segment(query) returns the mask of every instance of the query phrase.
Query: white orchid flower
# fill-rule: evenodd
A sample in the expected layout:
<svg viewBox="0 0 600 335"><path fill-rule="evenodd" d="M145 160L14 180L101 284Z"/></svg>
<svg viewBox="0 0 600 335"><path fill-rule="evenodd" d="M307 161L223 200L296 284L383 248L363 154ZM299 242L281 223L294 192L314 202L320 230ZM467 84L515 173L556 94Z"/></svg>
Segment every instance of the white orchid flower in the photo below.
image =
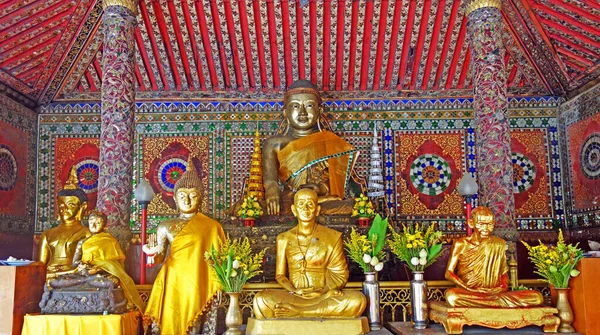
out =
<svg viewBox="0 0 600 335"><path fill-rule="evenodd" d="M370 264L372 258L371 255L367 254L364 254L363 259L363 260L365 263L366 264Z"/></svg>
<svg viewBox="0 0 600 335"><path fill-rule="evenodd" d="M233 261L232 266L233 269L237 269L241 266L240 265L239 259L238 261L237 259Z"/></svg>
<svg viewBox="0 0 600 335"><path fill-rule="evenodd" d="M384 265L384 264L385 263L382 262L378 263L378 264L374 266L374 270L378 272L382 270Z"/></svg>
<svg viewBox="0 0 600 335"><path fill-rule="evenodd" d="M379 262L378 258L374 256L374 257L371 258L370 264L373 266L377 265Z"/></svg>

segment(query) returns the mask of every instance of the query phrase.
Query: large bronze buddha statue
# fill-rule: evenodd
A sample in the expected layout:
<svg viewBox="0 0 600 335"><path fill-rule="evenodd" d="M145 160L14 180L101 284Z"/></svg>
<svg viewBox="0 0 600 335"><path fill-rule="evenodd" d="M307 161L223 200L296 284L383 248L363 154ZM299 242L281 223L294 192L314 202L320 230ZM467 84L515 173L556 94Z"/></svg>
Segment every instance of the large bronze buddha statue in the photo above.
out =
<svg viewBox="0 0 600 335"><path fill-rule="evenodd" d="M317 193L311 189L301 189L294 195L294 204L290 207L298 222L297 226L277 236L276 267L276 280L285 290L265 290L257 294L254 299L254 312L257 319L303 317L338 318L354 318L360 316L366 307L366 299L362 293L357 291L342 291L347 282L349 274L341 233L318 224L315 220L320 210Z"/></svg>
<svg viewBox="0 0 600 335"><path fill-rule="evenodd" d="M540 292L527 290L509 291L508 285L509 281L506 254L507 245L505 240L491 235L495 224L495 219L491 210L487 207L479 206L472 211L471 217L468 221L469 226L473 229L473 235L456 240L453 245L450 259L445 274L446 279L454 283L458 287L449 289L446 293L446 303L453 307L496 307L509 308L542 306L543 298Z"/></svg>
<svg viewBox="0 0 600 335"><path fill-rule="evenodd" d="M320 121L322 109L319 91L308 80L298 80L291 85L285 95L283 112L287 126L283 134L272 136L265 140L262 151L263 175L267 215L289 214L294 194L301 188L311 188L317 193L322 209L322 214L351 214L352 200L343 201L353 165L358 153L353 146L330 131L320 129Z"/></svg>
<svg viewBox="0 0 600 335"><path fill-rule="evenodd" d="M91 234L87 227L80 224L84 213L87 208L87 196L83 190L79 188L75 167L70 170L69 178L64 187L58 194L57 198L58 204L58 217L60 222L58 226L47 230L42 233L39 246L39 260L47 265L47 278L51 278L63 272L68 272L74 270L73 264L73 258L78 242Z"/></svg>
<svg viewBox="0 0 600 335"><path fill-rule="evenodd" d="M178 217L162 222L157 229L157 246L144 245L142 250L158 263L165 261L154 282L145 313L145 319L154 321L159 327L161 334L185 334L193 327L208 305L219 288L216 278L210 274L204 255L211 247L225 240L225 235L220 223L199 212L204 194L201 180L196 171L190 156L185 172L176 183L174 189L174 200L180 213ZM169 256L165 258L170 244Z"/></svg>

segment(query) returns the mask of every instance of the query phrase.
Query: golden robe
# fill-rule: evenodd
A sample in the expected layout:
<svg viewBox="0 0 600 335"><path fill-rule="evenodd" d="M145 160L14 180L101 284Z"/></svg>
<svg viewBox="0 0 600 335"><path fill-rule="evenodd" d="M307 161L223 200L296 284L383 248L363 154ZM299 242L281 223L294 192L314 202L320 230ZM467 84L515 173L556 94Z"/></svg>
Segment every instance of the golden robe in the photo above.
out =
<svg viewBox="0 0 600 335"><path fill-rule="evenodd" d="M459 256L456 274L469 288L477 289L482 288L486 289L499 288L504 284L502 280L508 275L508 267L506 259L506 241L500 238L491 236L477 245L470 242L469 238L463 238L456 242L464 244L464 248ZM526 290L508 291L506 287L503 292L495 293L472 292L461 288L447 289L446 296L447 303L454 307L496 307L507 308L540 306L543 302L543 297L539 292Z"/></svg>
<svg viewBox="0 0 600 335"><path fill-rule="evenodd" d="M58 226L47 230L42 233L40 240L40 246L39 257L41 262L46 263L48 269L47 274L49 275L55 272L73 270L72 264L77 245L79 241L91 235L89 228L79 224L69 225L61 224Z"/></svg>
<svg viewBox="0 0 600 335"><path fill-rule="evenodd" d="M281 181L288 185L288 188L295 191L303 184L319 182L319 176L314 176L315 170L328 170L322 179L328 180L329 194L335 196L344 198L346 184L348 180L354 160L353 159L356 149L350 144L332 132L326 131L321 131L292 141L277 153L277 157L280 166L278 174Z"/></svg>
<svg viewBox="0 0 600 335"><path fill-rule="evenodd" d="M139 311L143 311L144 304L137 290L134 282L130 276L125 272L124 265L125 255L120 247L118 242L113 236L106 232L101 232L90 237L83 242L82 247L82 262L99 268L108 273L118 278L120 286L124 293L127 300L135 305Z"/></svg>
<svg viewBox="0 0 600 335"><path fill-rule="evenodd" d="M154 282L152 290L144 316L157 323L161 330L161 335L184 335L191 328L204 311L220 287L215 277L210 274L208 265L203 254L210 249L213 244L217 246L220 240L225 240L225 236L221 225L216 221L198 212L174 238L170 247L170 252Z"/></svg>
<svg viewBox="0 0 600 335"><path fill-rule="evenodd" d="M341 233L318 224L304 255L298 244L296 234L291 231L284 232L278 236L278 244L277 257L282 256L279 247L285 248L285 261L283 265L287 265L289 280L296 289L307 288L321 289L327 287L329 291L340 290L346 285L349 275L349 271L344 253L342 237ZM330 296L326 293L318 297L309 299L291 294L285 290L264 290L256 295L254 299L254 312L257 319L275 318L275 305L279 303L287 303L310 310L310 315L316 317L323 317L327 318L340 317L352 318L360 316L366 307L366 299L363 294L357 291L344 291L342 295L334 295Z"/></svg>

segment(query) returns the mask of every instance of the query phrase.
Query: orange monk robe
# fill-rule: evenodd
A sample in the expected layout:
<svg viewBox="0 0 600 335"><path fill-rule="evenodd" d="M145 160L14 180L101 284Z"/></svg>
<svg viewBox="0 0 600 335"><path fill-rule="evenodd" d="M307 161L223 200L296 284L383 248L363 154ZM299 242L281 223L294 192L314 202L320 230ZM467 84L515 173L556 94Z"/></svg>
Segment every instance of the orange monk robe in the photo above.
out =
<svg viewBox="0 0 600 335"><path fill-rule="evenodd" d="M118 278L120 286L124 293L127 300L135 305L139 311L143 311L144 304L137 290L134 282L130 276L125 272L124 265L125 256L117 241L113 236L106 232L102 232L93 235L84 241L82 245L82 263L88 264L97 267Z"/></svg>
<svg viewBox="0 0 600 335"><path fill-rule="evenodd" d="M218 281L210 272L204 254L213 245L217 246L220 240L224 241L225 237L222 227L218 222L198 212L176 236L171 244L169 257L165 261L162 268L155 280L145 313L145 317L150 319L157 323L161 330L161 335L182 335L187 333L208 306L211 300L220 288Z"/></svg>
<svg viewBox="0 0 600 335"><path fill-rule="evenodd" d="M327 162L328 168L329 190L329 194L343 198L345 194L345 188L353 163L354 154L357 150L350 144L330 131L321 131L292 141L277 153L277 157L280 165L279 172L279 179L292 186L291 188L299 188L300 185L310 183L309 176L311 167L322 162Z"/></svg>

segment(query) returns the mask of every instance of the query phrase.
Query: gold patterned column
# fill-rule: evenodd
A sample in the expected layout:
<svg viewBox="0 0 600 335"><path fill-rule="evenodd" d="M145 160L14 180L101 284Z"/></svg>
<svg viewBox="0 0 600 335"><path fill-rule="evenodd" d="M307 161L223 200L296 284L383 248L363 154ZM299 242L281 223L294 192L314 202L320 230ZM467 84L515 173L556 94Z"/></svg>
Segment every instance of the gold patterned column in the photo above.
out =
<svg viewBox="0 0 600 335"><path fill-rule="evenodd" d="M468 15L467 31L470 44L472 59L472 70L474 93L473 103L474 109L474 125L476 137L476 150L477 172L479 187L478 199L480 204L491 208L496 218L496 230L497 234L509 241L516 241L518 237L514 219L513 172L511 158L510 131L507 94L507 80L504 62L505 49L501 37L504 28L501 13L501 0L473 0L466 3L466 15Z"/></svg>
<svg viewBox="0 0 600 335"><path fill-rule="evenodd" d="M131 237L130 222L133 164L133 152L135 97L135 52L134 35L136 24L137 0L103 0L104 11L103 16L104 42L102 60L102 85L101 98L102 102L100 146L100 168L97 207L108 216L108 231L117 238L124 250Z"/></svg>

